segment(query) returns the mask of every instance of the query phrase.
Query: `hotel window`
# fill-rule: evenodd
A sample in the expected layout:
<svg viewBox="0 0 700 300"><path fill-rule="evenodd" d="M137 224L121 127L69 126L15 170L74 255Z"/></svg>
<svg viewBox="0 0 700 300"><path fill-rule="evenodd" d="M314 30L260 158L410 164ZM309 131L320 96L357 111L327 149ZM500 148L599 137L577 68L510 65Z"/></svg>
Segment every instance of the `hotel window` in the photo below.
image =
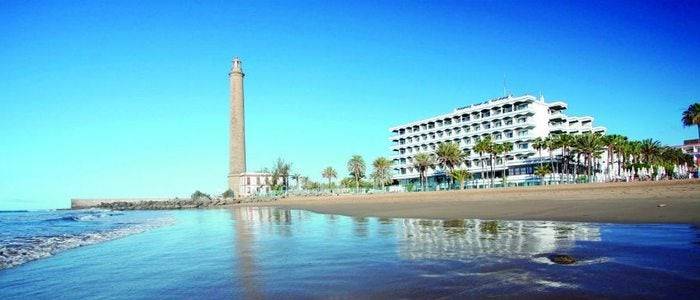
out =
<svg viewBox="0 0 700 300"><path fill-rule="evenodd" d="M510 132L505 132L506 139L507 138L511 138L513 137L513 133L509 131Z"/></svg>
<svg viewBox="0 0 700 300"><path fill-rule="evenodd" d="M525 167L520 167L510 168L510 172L508 172L512 175L522 175L533 174L533 168L529 166Z"/></svg>
<svg viewBox="0 0 700 300"><path fill-rule="evenodd" d="M518 144L518 149L527 149L528 147L528 143L520 143L522 144Z"/></svg>
<svg viewBox="0 0 700 300"><path fill-rule="evenodd" d="M520 123L525 123L527 120L527 118L523 117L522 118L518 118L517 122Z"/></svg>
<svg viewBox="0 0 700 300"><path fill-rule="evenodd" d="M464 123L464 121L469 121L470 119L468 115L462 115L461 119Z"/></svg>

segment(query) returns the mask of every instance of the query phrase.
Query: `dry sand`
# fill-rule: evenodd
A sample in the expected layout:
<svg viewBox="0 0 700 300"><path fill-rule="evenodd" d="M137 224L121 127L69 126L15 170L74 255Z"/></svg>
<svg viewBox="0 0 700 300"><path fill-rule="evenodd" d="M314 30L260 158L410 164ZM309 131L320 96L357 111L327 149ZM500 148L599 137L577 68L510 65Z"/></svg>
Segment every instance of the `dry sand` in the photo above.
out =
<svg viewBox="0 0 700 300"><path fill-rule="evenodd" d="M700 180L679 180L673 181L563 185L496 189L367 195L350 195L315 197L291 197L267 204L251 204L294 209L303 209L321 213L355 216L421 218L440 219L463 219L468 218L522 220L543 220L622 223L683 223L700 224Z"/></svg>

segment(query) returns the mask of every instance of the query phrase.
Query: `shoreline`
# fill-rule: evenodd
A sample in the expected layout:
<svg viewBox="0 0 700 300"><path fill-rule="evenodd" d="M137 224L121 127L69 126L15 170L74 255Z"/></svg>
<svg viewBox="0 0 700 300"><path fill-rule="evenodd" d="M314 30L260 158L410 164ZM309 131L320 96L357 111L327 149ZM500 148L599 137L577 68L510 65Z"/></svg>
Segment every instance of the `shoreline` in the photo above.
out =
<svg viewBox="0 0 700 300"><path fill-rule="evenodd" d="M601 183L471 190L460 190L428 192L324 196L290 197L271 202L235 204L230 207L243 207L247 206L276 207L286 209L301 209L319 213L363 217L444 219L538 220L543 221L595 222L606 223L676 223L700 225L700 179L686 180L639 182Z"/></svg>

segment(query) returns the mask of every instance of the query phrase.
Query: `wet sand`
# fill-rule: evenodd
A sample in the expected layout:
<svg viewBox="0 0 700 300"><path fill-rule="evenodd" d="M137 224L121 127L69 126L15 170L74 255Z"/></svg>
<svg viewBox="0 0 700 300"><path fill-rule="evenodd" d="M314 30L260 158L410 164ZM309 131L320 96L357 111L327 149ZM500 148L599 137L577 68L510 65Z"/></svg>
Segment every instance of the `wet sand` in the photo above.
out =
<svg viewBox="0 0 700 300"><path fill-rule="evenodd" d="M700 180L679 180L671 181L565 185L496 189L410 193L396 193L376 195L353 195L306 197L292 197L266 204L258 203L249 205L258 206L273 206L290 209L301 209L328 214L368 217L389 217L447 219L464 219L469 218L515 220L542 220L621 223L683 223L700 224Z"/></svg>

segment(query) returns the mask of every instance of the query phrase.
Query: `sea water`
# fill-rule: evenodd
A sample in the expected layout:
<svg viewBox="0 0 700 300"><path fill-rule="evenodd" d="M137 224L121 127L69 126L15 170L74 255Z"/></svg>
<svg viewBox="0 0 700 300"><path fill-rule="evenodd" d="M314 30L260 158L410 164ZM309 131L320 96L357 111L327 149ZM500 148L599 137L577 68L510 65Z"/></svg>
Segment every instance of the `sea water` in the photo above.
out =
<svg viewBox="0 0 700 300"><path fill-rule="evenodd" d="M539 221L457 220L435 220L388 218L366 218L319 214L301 210L246 207L222 210L154 211L132 211L122 212L98 210L15 212L0 213L0 299L155 298L181 299L210 298L476 298L488 296L503 298L543 297L564 298L578 297L693 298L700 294L700 231L692 225L650 224L609 224ZM549 258L554 254L566 254L578 259L573 265L555 265Z"/></svg>

